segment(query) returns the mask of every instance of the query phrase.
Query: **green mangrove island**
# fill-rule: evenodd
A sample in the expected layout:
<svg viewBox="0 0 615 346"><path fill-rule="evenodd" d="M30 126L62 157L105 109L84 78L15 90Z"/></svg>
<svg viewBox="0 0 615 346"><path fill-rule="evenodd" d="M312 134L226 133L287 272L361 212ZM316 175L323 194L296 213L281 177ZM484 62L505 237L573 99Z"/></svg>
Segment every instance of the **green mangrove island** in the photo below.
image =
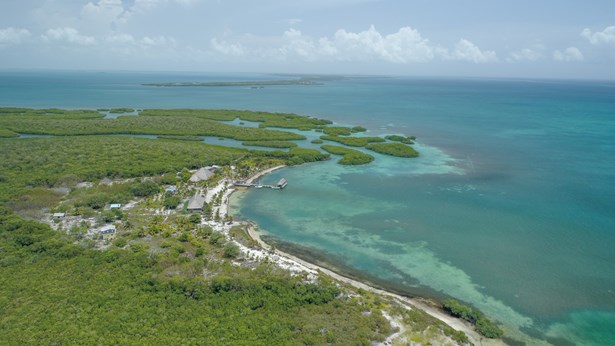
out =
<svg viewBox="0 0 615 346"><path fill-rule="evenodd" d="M276 249L264 247L251 232L250 224L233 220L227 205L230 194L238 188L234 182L250 180L275 168L330 159L330 155L343 155L340 164L365 164L378 158L344 146L328 145L313 149L301 131L325 132L320 141L333 141L345 145L365 146L375 152L408 157L407 145L381 137L352 137L365 128L332 126L331 121L293 114L224 110L175 109L117 109L118 118L105 118L105 114L114 110L83 110L0 108L0 309L0 336L8 344L240 344L263 345L366 345L403 342L464 345L502 336L501 330L477 310L454 302L408 299L363 288L302 264ZM206 144L201 139L205 136L232 139L249 146L264 146L275 150L261 150ZM476 325L458 323L455 329L432 316L445 312ZM227 123L237 119L259 123L259 127L246 127Z"/></svg>
<svg viewBox="0 0 615 346"><path fill-rule="evenodd" d="M324 145L320 147L326 151L332 154L336 155L340 155L344 156L338 161L339 164L346 165L360 165L369 163L373 161L374 157L368 154L366 154L357 150L339 146L329 145Z"/></svg>

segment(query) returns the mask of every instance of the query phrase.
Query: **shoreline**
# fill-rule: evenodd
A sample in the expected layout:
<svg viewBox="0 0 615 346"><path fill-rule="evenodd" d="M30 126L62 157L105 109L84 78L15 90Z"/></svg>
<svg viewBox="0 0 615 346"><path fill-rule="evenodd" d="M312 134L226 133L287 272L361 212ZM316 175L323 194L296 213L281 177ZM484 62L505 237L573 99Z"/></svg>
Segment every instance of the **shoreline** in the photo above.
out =
<svg viewBox="0 0 615 346"><path fill-rule="evenodd" d="M240 223L246 225L246 229L248 236L256 242L263 250L270 254L277 255L283 259L282 263L277 263L282 267L294 272L298 271L302 271L312 275L324 274L341 283L386 297L392 298L405 307L411 309L418 309L439 320L456 330L464 332L468 337L471 343L478 345L506 345L501 339L487 339L478 334L470 324L462 320L449 315L437 308L430 305L420 297L415 298L411 298L383 289L372 286L368 283L362 282L316 264L305 260L286 252L274 248L262 240L257 225L252 221L248 220ZM256 173L245 181L251 182L276 170L287 167L288 166L282 165L263 170ZM220 209L224 210L224 214L228 214L230 197L237 189L229 189L225 195ZM253 250L244 246L240 246L245 254L251 257L254 256L259 259L262 255ZM222 229L226 226L222 224Z"/></svg>

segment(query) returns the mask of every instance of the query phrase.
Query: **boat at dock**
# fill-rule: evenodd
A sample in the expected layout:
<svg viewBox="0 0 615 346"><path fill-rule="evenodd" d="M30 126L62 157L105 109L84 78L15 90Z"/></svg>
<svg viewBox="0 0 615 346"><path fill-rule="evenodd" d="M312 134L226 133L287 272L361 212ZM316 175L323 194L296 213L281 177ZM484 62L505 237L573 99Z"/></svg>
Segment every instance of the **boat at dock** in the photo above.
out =
<svg viewBox="0 0 615 346"><path fill-rule="evenodd" d="M285 178L281 178L277 184L275 185L280 189L281 189L285 188L288 184Z"/></svg>

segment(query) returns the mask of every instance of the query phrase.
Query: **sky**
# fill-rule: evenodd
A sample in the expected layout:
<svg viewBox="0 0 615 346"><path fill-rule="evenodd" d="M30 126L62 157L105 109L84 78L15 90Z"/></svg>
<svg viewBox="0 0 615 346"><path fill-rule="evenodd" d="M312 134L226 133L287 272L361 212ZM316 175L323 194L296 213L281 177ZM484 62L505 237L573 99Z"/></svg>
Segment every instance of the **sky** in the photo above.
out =
<svg viewBox="0 0 615 346"><path fill-rule="evenodd" d="M610 0L372 0L30 0L2 0L0 7L0 69L52 69L296 73L431 76L615 79L615 1Z"/></svg>

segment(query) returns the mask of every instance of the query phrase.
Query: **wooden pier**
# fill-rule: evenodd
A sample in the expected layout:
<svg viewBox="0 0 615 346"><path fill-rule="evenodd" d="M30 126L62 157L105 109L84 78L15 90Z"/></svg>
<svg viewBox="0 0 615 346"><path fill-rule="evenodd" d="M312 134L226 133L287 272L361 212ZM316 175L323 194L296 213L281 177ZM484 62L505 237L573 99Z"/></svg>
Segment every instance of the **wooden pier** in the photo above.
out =
<svg viewBox="0 0 615 346"><path fill-rule="evenodd" d="M288 184L287 180L285 178L281 178L276 185L264 185L257 182L255 183L251 183L243 180L239 180L234 182L234 186L239 187L254 188L261 189L259 188L280 189L284 189Z"/></svg>

